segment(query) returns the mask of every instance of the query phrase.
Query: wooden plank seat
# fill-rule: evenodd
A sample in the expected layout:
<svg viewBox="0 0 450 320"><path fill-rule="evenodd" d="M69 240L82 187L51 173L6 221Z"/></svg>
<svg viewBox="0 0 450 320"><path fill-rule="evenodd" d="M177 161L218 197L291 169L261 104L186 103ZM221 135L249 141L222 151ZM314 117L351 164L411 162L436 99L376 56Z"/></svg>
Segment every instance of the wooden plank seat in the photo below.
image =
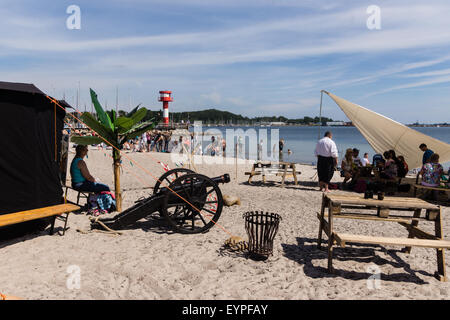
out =
<svg viewBox="0 0 450 320"><path fill-rule="evenodd" d="M263 171L248 172L245 172L245 175L261 175L263 174L268 175L272 175L283 176L284 174L284 169L278 169L274 170L266 169L263 173ZM288 171L288 172L286 175L286 177L291 176L292 178L293 174L292 171ZM301 171L296 171L296 175L301 174Z"/></svg>
<svg viewBox="0 0 450 320"><path fill-rule="evenodd" d="M450 188L436 187L425 186L420 184L414 184L414 188L419 189L425 189L432 190L443 191L450 192Z"/></svg>
<svg viewBox="0 0 450 320"><path fill-rule="evenodd" d="M65 213L66 214L65 223L63 235L66 229L68 215L69 213L80 209L80 207L76 205L72 204L61 204L57 205L51 206L46 207L23 211L11 213L0 215L0 227L7 226L33 220L50 217L54 217L51 228L50 234L53 234L54 224L57 216L60 216Z"/></svg>
<svg viewBox="0 0 450 320"><path fill-rule="evenodd" d="M439 191L450 192L450 187L445 188L439 187L437 187L425 186L420 183L421 181L421 177L420 172L419 172L416 177L415 183L413 184L412 182L411 184L414 189L414 198L415 196L416 198L418 189L427 190L434 190ZM445 184L450 182L441 180L440 182Z"/></svg>
<svg viewBox="0 0 450 320"><path fill-rule="evenodd" d="M387 245L398 246L415 247L419 247L441 249L450 249L450 241L443 240L437 239L427 239L405 238L383 237L372 236L358 235L342 233L333 233L337 244L344 248L347 243L357 243L370 244Z"/></svg>

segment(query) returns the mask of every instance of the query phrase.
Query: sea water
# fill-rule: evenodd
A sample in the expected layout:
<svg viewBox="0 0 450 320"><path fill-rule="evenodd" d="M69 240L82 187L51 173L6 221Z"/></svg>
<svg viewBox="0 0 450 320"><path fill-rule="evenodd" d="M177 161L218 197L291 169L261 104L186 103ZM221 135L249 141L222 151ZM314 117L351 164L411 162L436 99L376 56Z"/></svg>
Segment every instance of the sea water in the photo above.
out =
<svg viewBox="0 0 450 320"><path fill-rule="evenodd" d="M360 150L359 156L361 157L367 152L371 161L374 154L376 153L361 134L356 127L328 127L308 126L281 126L279 127L203 127L203 131L210 129L216 129L221 131L225 138L226 129L242 129L244 132L249 129L254 129L259 135L259 130L267 130L267 139L268 141L267 150L271 150L270 139L271 129L279 129L278 134L280 139L284 139L285 142L282 155L282 160L288 162L293 162L305 164L316 164L316 158L314 155L315 146L320 136L321 139L326 131L331 131L339 152L339 160L343 157L347 148L356 148ZM413 129L447 143L450 143L450 127L413 127ZM256 159L256 154L250 154L248 146L245 153L245 158ZM422 152L418 147L421 142L418 140L417 147L418 158L422 156ZM445 170L449 169L450 163L443 163ZM209 141L206 135L204 138L204 144ZM289 148L292 153L288 154Z"/></svg>

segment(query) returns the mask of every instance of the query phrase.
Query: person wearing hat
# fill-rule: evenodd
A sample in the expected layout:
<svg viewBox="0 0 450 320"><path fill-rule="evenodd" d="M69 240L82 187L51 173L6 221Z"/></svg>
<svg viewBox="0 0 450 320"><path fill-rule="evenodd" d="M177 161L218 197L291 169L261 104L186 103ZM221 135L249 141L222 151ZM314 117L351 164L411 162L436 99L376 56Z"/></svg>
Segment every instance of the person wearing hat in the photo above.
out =
<svg viewBox="0 0 450 320"><path fill-rule="evenodd" d="M359 150L357 148L353 148L353 163L358 166L362 166L362 162L359 156Z"/></svg>

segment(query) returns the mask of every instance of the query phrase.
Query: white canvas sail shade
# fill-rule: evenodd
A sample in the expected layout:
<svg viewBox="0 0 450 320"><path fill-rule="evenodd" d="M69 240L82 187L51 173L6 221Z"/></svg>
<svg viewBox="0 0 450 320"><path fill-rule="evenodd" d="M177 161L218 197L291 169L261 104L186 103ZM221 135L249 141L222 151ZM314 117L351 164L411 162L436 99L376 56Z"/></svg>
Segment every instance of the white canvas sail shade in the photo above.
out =
<svg viewBox="0 0 450 320"><path fill-rule="evenodd" d="M397 156L402 155L405 159L410 169L421 167L423 154L419 148L420 144L424 143L432 150L440 155L440 163L450 162L450 145L446 143L417 131L393 120L375 112L346 100L326 91L322 91L330 96L343 111L376 152L382 154L386 151L390 150L394 150Z"/></svg>

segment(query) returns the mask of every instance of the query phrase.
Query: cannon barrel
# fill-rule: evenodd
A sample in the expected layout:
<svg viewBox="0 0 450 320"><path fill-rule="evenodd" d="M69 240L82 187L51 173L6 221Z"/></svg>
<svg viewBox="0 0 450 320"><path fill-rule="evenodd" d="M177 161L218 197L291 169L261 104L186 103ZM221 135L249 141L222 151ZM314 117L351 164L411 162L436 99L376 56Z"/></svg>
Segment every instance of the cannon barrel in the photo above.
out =
<svg viewBox="0 0 450 320"><path fill-rule="evenodd" d="M225 174L214 178L211 178L214 182L218 184L221 183L228 183L230 182L230 178L229 174Z"/></svg>
<svg viewBox="0 0 450 320"><path fill-rule="evenodd" d="M225 174L220 176L212 178L210 179L212 180L217 184L223 184L231 182L229 174ZM178 193L179 191L183 191L183 188L179 186L177 187L173 187L172 186L171 191ZM160 191L162 194L167 191L167 187L164 187L160 189ZM193 185L196 186L201 185L201 183L197 182Z"/></svg>

